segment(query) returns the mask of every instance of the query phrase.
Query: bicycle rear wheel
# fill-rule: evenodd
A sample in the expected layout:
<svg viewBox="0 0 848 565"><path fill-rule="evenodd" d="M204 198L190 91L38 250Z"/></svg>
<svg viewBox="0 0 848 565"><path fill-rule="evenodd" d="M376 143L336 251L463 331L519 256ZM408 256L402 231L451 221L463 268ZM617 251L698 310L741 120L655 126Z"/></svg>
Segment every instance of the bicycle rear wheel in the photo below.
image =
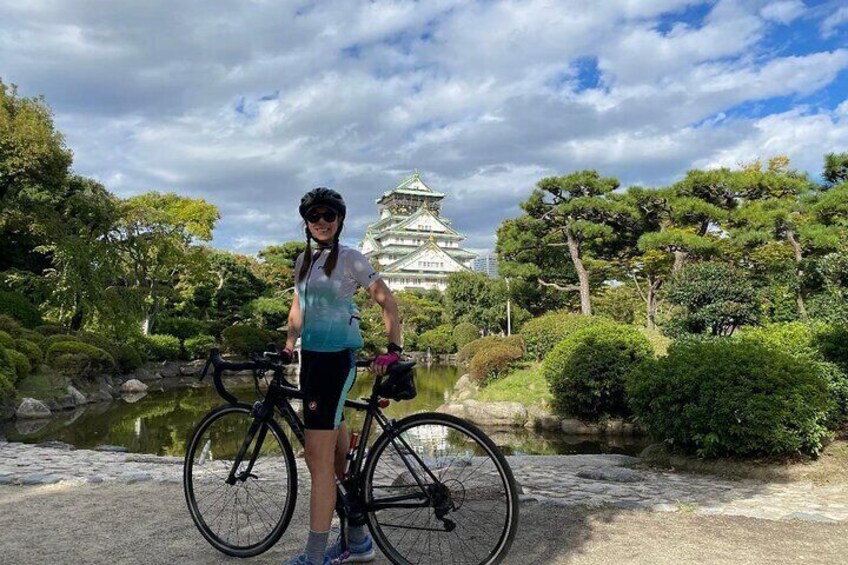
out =
<svg viewBox="0 0 848 565"><path fill-rule="evenodd" d="M261 554L277 542L287 527L294 509L297 491L297 480L294 456L289 442L278 424L272 420L254 425L252 437L250 433L254 418L248 405L238 404L225 406L212 411L198 425L189 444L184 464L183 482L186 500L193 520L205 539L222 553L238 557L249 557ZM229 485L227 481L238 452L249 441L235 475L240 477ZM258 456L249 474L245 472L258 441L262 441Z"/></svg>
<svg viewBox="0 0 848 565"><path fill-rule="evenodd" d="M518 502L517 489L510 467L496 445L475 426L459 418L438 413L412 415L397 422L395 434L383 434L375 443L364 468L364 496L366 504L376 509L366 515L374 540L389 559L396 564L425 564L486 565L500 563L509 550L518 527ZM415 496L420 501L427 500L426 506L412 507ZM424 483L423 489L416 478Z"/></svg>

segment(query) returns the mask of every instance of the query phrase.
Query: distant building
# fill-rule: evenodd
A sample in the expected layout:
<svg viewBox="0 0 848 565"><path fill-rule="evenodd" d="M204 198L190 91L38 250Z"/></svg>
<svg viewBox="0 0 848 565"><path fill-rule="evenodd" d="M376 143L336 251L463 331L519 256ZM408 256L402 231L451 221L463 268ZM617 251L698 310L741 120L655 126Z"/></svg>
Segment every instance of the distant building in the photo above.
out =
<svg viewBox="0 0 848 565"><path fill-rule="evenodd" d="M369 225L360 245L361 252L380 266L380 272L389 287L393 290L413 288L445 290L448 275L454 272L470 270L475 254L459 247L465 237L450 226L450 221L440 214L441 201L446 195L431 190L420 178L416 172L393 189L386 192L376 201L381 219Z"/></svg>
<svg viewBox="0 0 848 565"><path fill-rule="evenodd" d="M486 274L491 278L498 278L498 259L492 256L486 256L484 257L479 257L473 260L472 266L472 270L476 272L482 272Z"/></svg>

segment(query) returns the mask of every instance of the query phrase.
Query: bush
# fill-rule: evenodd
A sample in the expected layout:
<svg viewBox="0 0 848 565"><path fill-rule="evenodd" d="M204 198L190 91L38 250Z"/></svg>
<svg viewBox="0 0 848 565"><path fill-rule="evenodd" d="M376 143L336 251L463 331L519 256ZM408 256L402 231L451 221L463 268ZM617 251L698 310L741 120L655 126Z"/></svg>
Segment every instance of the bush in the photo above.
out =
<svg viewBox="0 0 848 565"><path fill-rule="evenodd" d="M32 366L25 354L13 349L7 349L6 352L15 370L16 377L15 382L18 382L28 375L32 372Z"/></svg>
<svg viewBox="0 0 848 565"><path fill-rule="evenodd" d="M185 343L185 348L191 359L204 358L208 355L209 350L217 345L215 338L210 335L203 334L187 339Z"/></svg>
<svg viewBox="0 0 848 565"><path fill-rule="evenodd" d="M23 325L28 328L34 328L42 324L41 316L37 308L32 304L22 295L16 292L4 291L0 291L0 314L6 314Z"/></svg>
<svg viewBox="0 0 848 565"><path fill-rule="evenodd" d="M37 344L40 343L43 338L43 336L37 332L32 330L26 329L21 329L19 332L11 334L15 337L19 339L24 339L32 342Z"/></svg>
<svg viewBox="0 0 848 565"><path fill-rule="evenodd" d="M450 353L455 351L455 346L452 333L452 329L450 325L441 325L433 329L425 331L418 336L418 347L423 351L429 350L433 353Z"/></svg>
<svg viewBox="0 0 848 565"><path fill-rule="evenodd" d="M475 354L470 363L469 372L471 376L477 383L482 384L492 381L505 374L511 367L514 362L522 358L523 354L522 350L514 346L503 343L495 343L487 347L484 347Z"/></svg>
<svg viewBox="0 0 848 565"><path fill-rule="evenodd" d="M180 342L178 338L172 335L160 334L151 334L142 337L140 341L141 346L147 358L153 361L161 361L176 360L180 358Z"/></svg>
<svg viewBox="0 0 848 565"><path fill-rule="evenodd" d="M611 321L606 318L587 316L564 311L555 311L531 320L522 327L519 333L523 338L526 345L526 352L533 360L540 361L560 342L569 335L580 329L601 323Z"/></svg>
<svg viewBox="0 0 848 565"><path fill-rule="evenodd" d="M835 324L818 327L813 336L813 342L815 346L820 352L824 359L835 364L846 374L848 374L848 326Z"/></svg>
<svg viewBox="0 0 848 565"><path fill-rule="evenodd" d="M564 339L546 356L542 370L551 390L554 410L561 415L574 416L587 420L596 420L605 416L622 417L630 414L625 391L627 375L637 363L654 356L650 343L637 328L611 322L587 327L573 333Z"/></svg>
<svg viewBox="0 0 848 565"><path fill-rule="evenodd" d="M76 375L86 377L92 377L103 372L112 372L115 368L115 361L109 353L95 346L78 341L59 341L51 345L45 352L45 359L50 366L66 375ZM59 358L68 358L63 360Z"/></svg>
<svg viewBox="0 0 848 565"><path fill-rule="evenodd" d="M135 346L129 343L125 343L115 346L112 350L116 365L121 374L125 374L133 372L144 364L144 360L141 354Z"/></svg>
<svg viewBox="0 0 848 565"><path fill-rule="evenodd" d="M17 339L15 342L15 349L25 355L34 369L38 368L43 358L43 352L36 343L25 339Z"/></svg>
<svg viewBox="0 0 848 565"><path fill-rule="evenodd" d="M79 341L89 344L109 352L112 353L112 349L114 348L114 344L107 338L98 334L90 332L81 332L75 335Z"/></svg>
<svg viewBox="0 0 848 565"><path fill-rule="evenodd" d="M22 330L22 326L19 322L7 315L3 314L0 317L0 331L4 331L9 334L15 336Z"/></svg>
<svg viewBox="0 0 848 565"><path fill-rule="evenodd" d="M45 352L50 349L53 344L67 341L74 342L80 342L80 339L76 335L64 334L55 334L47 337L41 340L39 347Z"/></svg>
<svg viewBox="0 0 848 565"><path fill-rule="evenodd" d="M526 352L526 347L524 339L521 335L516 334L508 336L502 338L502 343L514 347L518 349L522 352L522 357Z"/></svg>
<svg viewBox="0 0 848 565"><path fill-rule="evenodd" d="M62 326L46 324L37 326L34 330L45 337L59 334L67 334L68 329Z"/></svg>
<svg viewBox="0 0 848 565"><path fill-rule="evenodd" d="M453 341L457 349L460 349L469 343L479 338L480 336L480 331L474 324L467 322L460 322L453 330Z"/></svg>
<svg viewBox="0 0 848 565"><path fill-rule="evenodd" d="M714 340L702 342L675 343L669 350L668 356L657 360L647 360L635 369L628 380L628 392L633 410L652 436L682 450L705 457L818 454L828 434L824 423L830 404L827 394L827 383L811 365L782 352L746 340Z"/></svg>
<svg viewBox="0 0 848 565"><path fill-rule="evenodd" d="M640 327L638 331L644 335L651 345L653 351L656 356L665 356L672 341L669 337L666 337L663 333L656 329L651 329L644 327Z"/></svg>
<svg viewBox="0 0 848 565"><path fill-rule="evenodd" d="M457 362L463 365L471 362L472 358L482 349L499 343L503 340L498 336L486 336L467 343L458 353L457 358Z"/></svg>
<svg viewBox="0 0 848 565"><path fill-rule="evenodd" d="M0 346L0 400L2 400L9 396L14 389L14 384L16 380L16 373L14 365L9 356L7 351L4 347Z"/></svg>
<svg viewBox="0 0 848 565"><path fill-rule="evenodd" d="M1 346L7 349L10 349L14 347L15 341L13 337L8 333L4 331L0 330L0 346Z"/></svg>
<svg viewBox="0 0 848 565"><path fill-rule="evenodd" d="M230 352L244 356L256 351L263 351L266 345L272 342L276 343L280 340L280 336L274 332L253 326L243 325L235 325L227 328L222 332L222 336L225 348Z"/></svg>

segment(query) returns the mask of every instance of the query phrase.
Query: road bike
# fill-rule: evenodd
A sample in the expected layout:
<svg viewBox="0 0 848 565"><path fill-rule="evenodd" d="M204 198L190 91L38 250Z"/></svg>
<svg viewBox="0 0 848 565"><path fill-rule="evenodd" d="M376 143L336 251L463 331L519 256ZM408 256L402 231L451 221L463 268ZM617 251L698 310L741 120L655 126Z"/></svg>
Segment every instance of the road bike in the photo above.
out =
<svg viewBox="0 0 848 565"><path fill-rule="evenodd" d="M344 407L365 413L360 433L352 433L347 472L337 482L337 506L343 549L347 548L346 523L367 524L377 546L393 564L479 565L500 563L509 550L517 530L519 514L517 488L510 467L498 447L480 429L465 420L441 413L418 413L395 421L381 412L392 401L415 397L413 362L398 362L391 366L386 376L377 376L369 397L345 400ZM216 391L228 403L209 412L196 427L186 449L183 477L185 497L193 520L205 539L219 551L235 557L253 557L271 548L286 531L295 508L298 485L294 450L275 414L279 416L302 447L305 440L303 422L290 401L304 398L300 389L286 379L286 368L275 350L238 362L221 359L219 350L212 350L200 379L204 378L211 364ZM223 384L223 371L252 371L257 399L252 405L240 402ZM371 433L375 422L383 432L372 442ZM370 366L371 360L356 361L357 367Z"/></svg>

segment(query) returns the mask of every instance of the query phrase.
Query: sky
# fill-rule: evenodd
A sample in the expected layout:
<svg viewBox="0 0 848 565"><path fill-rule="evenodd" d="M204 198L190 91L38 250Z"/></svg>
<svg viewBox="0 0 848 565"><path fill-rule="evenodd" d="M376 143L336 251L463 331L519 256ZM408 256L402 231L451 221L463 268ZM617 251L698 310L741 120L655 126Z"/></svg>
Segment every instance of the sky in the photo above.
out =
<svg viewBox="0 0 848 565"><path fill-rule="evenodd" d="M377 219L376 199L417 169L428 186L446 195L441 211L466 238L465 247L483 254L494 249L498 224L521 213L519 206L541 178L590 168L619 179L623 185L664 186L682 178L688 169L737 165L785 153L794 167L819 177L825 153L848 151L848 5L842 0L723 0L707 2L680 0L365 1L179 0L0 0L0 80L17 85L22 96L44 95L74 155L74 171L97 179L122 198L152 190L206 199L220 210L213 246L251 254L266 246L304 238L297 207L303 192L318 185L338 189L349 203L343 243L357 245L367 225Z"/></svg>

